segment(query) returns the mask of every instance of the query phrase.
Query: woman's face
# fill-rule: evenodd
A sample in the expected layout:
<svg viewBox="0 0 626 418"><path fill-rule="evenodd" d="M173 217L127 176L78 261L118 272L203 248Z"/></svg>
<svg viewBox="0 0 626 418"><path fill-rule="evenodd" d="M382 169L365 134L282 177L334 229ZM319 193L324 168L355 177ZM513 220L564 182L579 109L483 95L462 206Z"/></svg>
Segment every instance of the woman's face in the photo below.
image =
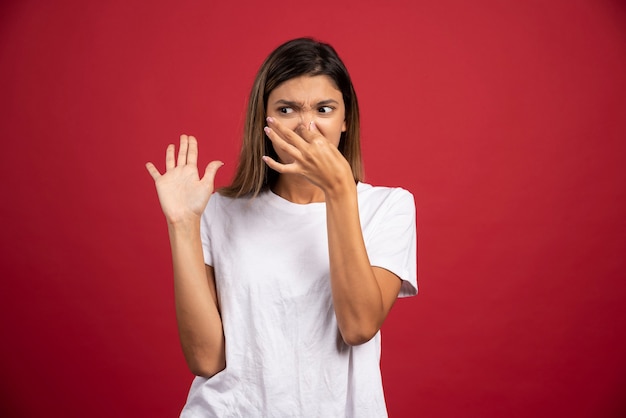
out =
<svg viewBox="0 0 626 418"><path fill-rule="evenodd" d="M270 92L267 105L267 115L277 119L290 129L295 130L300 124L308 128L311 121L314 121L315 125L324 137L338 147L342 132L346 131L345 112L345 107L341 91L337 88L331 78L325 75L316 76L302 76L287 80ZM287 162L279 155L283 162Z"/></svg>

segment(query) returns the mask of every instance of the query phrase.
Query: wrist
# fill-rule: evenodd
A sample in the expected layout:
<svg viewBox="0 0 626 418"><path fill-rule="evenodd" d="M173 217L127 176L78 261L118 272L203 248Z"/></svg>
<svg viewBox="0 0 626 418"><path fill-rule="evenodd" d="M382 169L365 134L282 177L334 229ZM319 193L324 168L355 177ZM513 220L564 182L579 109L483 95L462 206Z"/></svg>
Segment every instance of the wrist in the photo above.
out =
<svg viewBox="0 0 626 418"><path fill-rule="evenodd" d="M177 234L195 232L199 231L200 227L200 217L188 217L172 219L168 218L167 221L168 231L172 234Z"/></svg>
<svg viewBox="0 0 626 418"><path fill-rule="evenodd" d="M353 178L337 181L333 186L324 189L325 197L325 201L334 201L343 199L348 198L356 197L356 183Z"/></svg>
<svg viewBox="0 0 626 418"><path fill-rule="evenodd" d="M165 216L166 221L168 225L177 226L193 225L193 224L201 222L200 221L202 214L191 210L185 209L178 209L172 210L163 211Z"/></svg>

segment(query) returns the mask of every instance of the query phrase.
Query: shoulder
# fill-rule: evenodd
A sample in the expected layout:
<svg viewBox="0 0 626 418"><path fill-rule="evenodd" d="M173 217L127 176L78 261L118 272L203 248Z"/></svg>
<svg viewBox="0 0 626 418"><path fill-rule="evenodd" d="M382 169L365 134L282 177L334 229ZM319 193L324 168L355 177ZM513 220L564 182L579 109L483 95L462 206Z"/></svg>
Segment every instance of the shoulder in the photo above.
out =
<svg viewBox="0 0 626 418"><path fill-rule="evenodd" d="M357 190L360 205L372 206L387 205L397 206L399 205L408 209L412 208L414 210L415 206L414 197L412 193L407 190L400 187L375 186L366 183L358 183Z"/></svg>
<svg viewBox="0 0 626 418"><path fill-rule="evenodd" d="M218 192L214 192L211 196L202 216L212 220L223 219L226 217L240 216L242 211L245 211L246 202L251 200L245 197L238 198L228 197L223 195Z"/></svg>
<svg viewBox="0 0 626 418"><path fill-rule="evenodd" d="M271 201L267 191L263 191L254 197L250 194L239 197L232 197L226 196L218 192L213 193L205 210L205 215L209 214L215 217L220 217L226 219L235 219L258 216L271 210Z"/></svg>
<svg viewBox="0 0 626 418"><path fill-rule="evenodd" d="M205 210L205 213L209 212L213 212L221 210L225 205L229 205L229 202L233 201L234 199L225 196L215 191L211 196L209 200L208 204Z"/></svg>
<svg viewBox="0 0 626 418"><path fill-rule="evenodd" d="M249 206L252 204L257 203L257 200L264 200L257 198L265 193L258 194L260 195L256 197L252 197L251 195L244 195L240 197L235 197L227 196L223 194L216 190L211 196L209 203L209 205L213 204L212 205L217 208L227 208L232 209L238 207L242 207Z"/></svg>

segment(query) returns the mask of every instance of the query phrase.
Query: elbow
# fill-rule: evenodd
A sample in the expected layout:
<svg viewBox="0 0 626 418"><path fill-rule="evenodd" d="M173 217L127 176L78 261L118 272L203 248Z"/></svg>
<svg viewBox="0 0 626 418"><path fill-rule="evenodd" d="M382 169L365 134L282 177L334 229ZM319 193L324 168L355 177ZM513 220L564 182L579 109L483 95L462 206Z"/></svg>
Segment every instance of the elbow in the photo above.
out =
<svg viewBox="0 0 626 418"><path fill-rule="evenodd" d="M226 359L223 341L218 347L209 346L208 344L203 345L199 344L182 344L184 357L189 370L195 375L200 377L209 378L224 370L226 367Z"/></svg>
<svg viewBox="0 0 626 418"><path fill-rule="evenodd" d="M225 362L217 362L213 363L205 362L188 362L188 367L191 372L192 373L197 376L207 378L207 379L212 377L218 373L224 370L226 366Z"/></svg>
<svg viewBox="0 0 626 418"><path fill-rule="evenodd" d="M371 340L378 332L379 328L377 327L366 327L362 326L360 327L354 327L343 330L340 330L341 335L344 342L348 345L353 346L357 346L365 343Z"/></svg>
<svg viewBox="0 0 626 418"><path fill-rule="evenodd" d="M343 340L347 345L354 346L361 345L371 340L377 334L381 327L383 320L379 317L375 315L369 315L357 314L350 317L337 317L339 330Z"/></svg>
<svg viewBox="0 0 626 418"><path fill-rule="evenodd" d="M220 372L225 369L225 365L223 368L213 369L208 368L192 367L189 368L192 373L193 374L198 377L200 377L208 379L212 377Z"/></svg>

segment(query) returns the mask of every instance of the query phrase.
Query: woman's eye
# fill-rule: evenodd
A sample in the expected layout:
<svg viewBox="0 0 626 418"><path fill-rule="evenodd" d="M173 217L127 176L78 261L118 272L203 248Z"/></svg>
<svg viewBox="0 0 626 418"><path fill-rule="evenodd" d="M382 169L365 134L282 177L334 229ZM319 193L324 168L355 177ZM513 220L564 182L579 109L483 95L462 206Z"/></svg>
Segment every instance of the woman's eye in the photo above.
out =
<svg viewBox="0 0 626 418"><path fill-rule="evenodd" d="M281 107L280 109L279 107L279 112L284 114L288 114L293 112L293 109L289 107Z"/></svg>
<svg viewBox="0 0 626 418"><path fill-rule="evenodd" d="M318 109L318 111L321 113L329 113L333 111L333 108L329 106L323 106Z"/></svg>

